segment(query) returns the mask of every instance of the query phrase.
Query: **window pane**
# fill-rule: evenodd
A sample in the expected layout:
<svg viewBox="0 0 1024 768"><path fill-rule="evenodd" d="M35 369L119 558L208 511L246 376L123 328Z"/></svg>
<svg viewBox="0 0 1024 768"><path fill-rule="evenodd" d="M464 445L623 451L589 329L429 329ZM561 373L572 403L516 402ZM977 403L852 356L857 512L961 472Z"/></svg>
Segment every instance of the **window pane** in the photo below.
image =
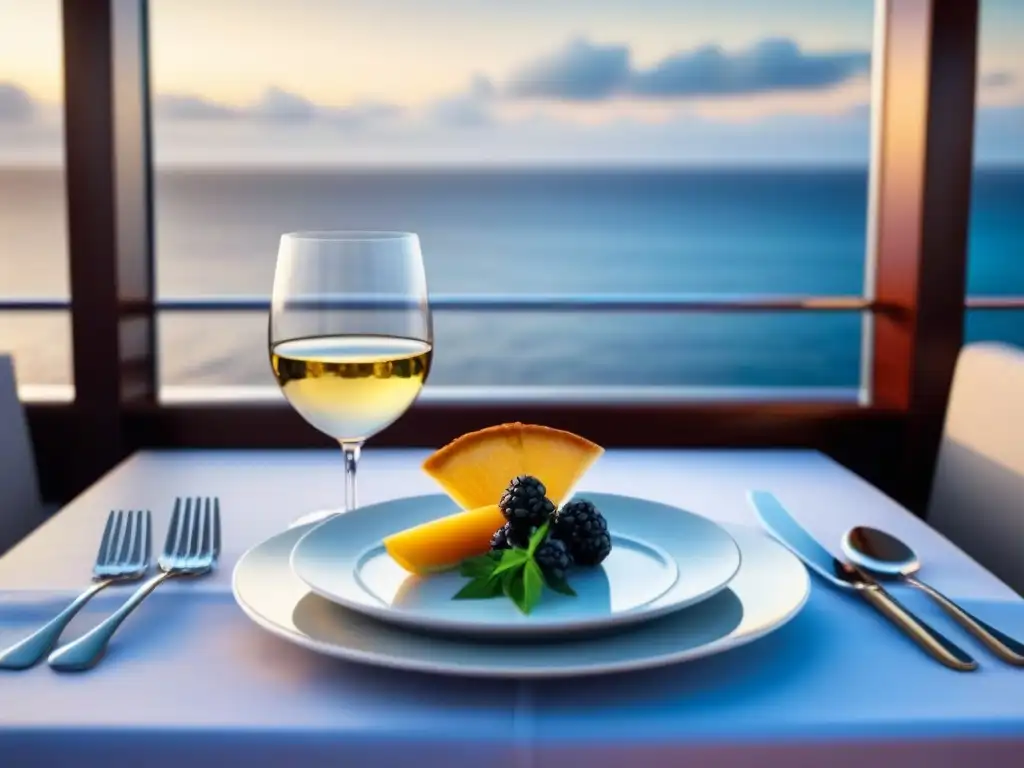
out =
<svg viewBox="0 0 1024 768"><path fill-rule="evenodd" d="M73 400L70 316L65 312L27 312L9 311L0 313L0 354L13 354L20 396L26 400Z"/></svg>
<svg viewBox="0 0 1024 768"><path fill-rule="evenodd" d="M62 44L59 0L0 0L0 303L9 298L67 298L69 293L62 126ZM70 386L70 333L67 316L62 313L0 312L0 353L14 353L22 396L53 392L39 387Z"/></svg>
<svg viewBox="0 0 1024 768"><path fill-rule="evenodd" d="M968 293L973 294L998 295L1024 295L1024 54L1021 47L1021 36L1024 32L1024 4L1014 0L982 0L981 21L973 193L970 237ZM1012 322L1012 315L994 316L989 322L994 330L1003 322Z"/></svg>
<svg viewBox="0 0 1024 768"><path fill-rule="evenodd" d="M298 229L395 229L419 232L432 291L444 293L712 293L861 294L864 282L873 4L862 0L690 2L520 2L303 0L294 2L151 0L158 282L161 297L269 294L279 234ZM603 347L620 323L627 323L638 350L618 368L577 362L581 385L743 386L794 379L825 386L837 376L856 387L856 364L794 374L781 358L757 357L766 347L764 329L786 334L789 322L820 336L824 348L846 348L848 327L821 315L767 322L717 315L603 319L515 313L476 318L460 336L464 316L439 320L466 359L487 358L492 342L480 328L493 328L529 369L547 370L544 335L558 336L562 354ZM166 361L161 370L178 382L235 383L243 370L260 382L264 354L218 341L216 353L198 351L209 339L172 336L171 328L186 319L164 318L162 350L179 361L210 358L223 361L214 371ZM438 375L469 386L481 374L453 364ZM705 370L675 365L678 360L719 360ZM768 347L793 345L794 339L772 339ZM664 352L642 356L641 345ZM447 357L439 331L438 358Z"/></svg>
<svg viewBox="0 0 1024 768"><path fill-rule="evenodd" d="M857 396L860 359L860 319L856 313L805 314L783 313L732 315L712 318L699 313L655 314L522 313L440 311L435 316L436 352L426 390L521 388L544 390L564 388L669 388L679 397L704 397L710 388L722 395L761 397L809 397L809 393L786 392L793 389L824 388L820 395L852 400ZM268 360L266 318L259 313L164 313L159 323L163 398L196 396L196 389L227 385L237 387L236 395L261 398L277 393ZM671 339L671 344L653 345L651 339Z"/></svg>
<svg viewBox="0 0 1024 768"><path fill-rule="evenodd" d="M995 341L1012 344L1024 349L1024 310L973 310L967 312L966 319L965 338L967 342L982 341Z"/></svg>

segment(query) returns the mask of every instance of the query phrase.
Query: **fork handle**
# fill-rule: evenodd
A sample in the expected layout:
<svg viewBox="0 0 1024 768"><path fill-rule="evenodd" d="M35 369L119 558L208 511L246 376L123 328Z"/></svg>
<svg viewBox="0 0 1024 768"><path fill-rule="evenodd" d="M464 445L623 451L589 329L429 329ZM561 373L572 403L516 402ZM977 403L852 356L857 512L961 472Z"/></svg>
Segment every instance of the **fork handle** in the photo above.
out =
<svg viewBox="0 0 1024 768"><path fill-rule="evenodd" d="M158 585L177 573L170 571L164 571L142 584L120 608L91 630L75 640L60 647L47 658L51 668L58 671L82 671L92 668L102 657L112 636L127 617Z"/></svg>
<svg viewBox="0 0 1024 768"><path fill-rule="evenodd" d="M12 646L0 652L0 669L13 670L22 670L32 667L44 658L56 644L61 634L73 618L90 599L114 581L110 579L105 579L94 583L58 614L37 630Z"/></svg>

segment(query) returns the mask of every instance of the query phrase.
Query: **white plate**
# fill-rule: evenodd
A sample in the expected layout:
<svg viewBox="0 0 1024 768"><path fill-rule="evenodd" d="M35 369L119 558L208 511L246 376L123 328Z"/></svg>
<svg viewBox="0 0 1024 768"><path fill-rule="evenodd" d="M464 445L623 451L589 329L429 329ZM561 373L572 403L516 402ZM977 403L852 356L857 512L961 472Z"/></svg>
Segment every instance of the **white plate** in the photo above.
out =
<svg viewBox="0 0 1024 768"><path fill-rule="evenodd" d="M613 544L611 555L598 567L573 569L569 580L578 597L569 597L547 590L529 615L523 615L509 599L451 600L467 580L455 571L423 577L410 574L391 559L380 542L387 535L459 511L450 498L440 495L405 498L361 508L332 518L304 534L290 555L293 571L316 593L353 611L422 631L471 635L532 637L604 630L646 621L706 599L725 587L740 567L739 549L726 531L706 518L663 504L625 496L595 493L582 495L594 502L608 520Z"/></svg>
<svg viewBox="0 0 1024 768"><path fill-rule="evenodd" d="M728 588L708 600L623 632L582 638L569 642L481 642L409 632L350 611L315 594L290 570L290 553L307 528L292 528L252 548L238 561L233 574L233 593L238 604L255 623L274 634L304 648L346 660L404 670L481 677L544 678L601 674L657 667L719 653L746 644L782 626L798 613L809 595L810 583L805 567L796 557L758 528L729 528L742 552L742 566Z"/></svg>

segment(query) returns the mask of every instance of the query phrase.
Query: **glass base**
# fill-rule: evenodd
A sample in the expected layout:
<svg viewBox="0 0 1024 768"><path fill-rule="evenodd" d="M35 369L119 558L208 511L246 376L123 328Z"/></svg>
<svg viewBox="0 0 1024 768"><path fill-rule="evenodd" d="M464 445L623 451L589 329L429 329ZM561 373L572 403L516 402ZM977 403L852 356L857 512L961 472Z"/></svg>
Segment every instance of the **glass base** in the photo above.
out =
<svg viewBox="0 0 1024 768"><path fill-rule="evenodd" d="M288 527L293 528L321 522L329 518L342 513L342 509L326 509L311 512L301 516L293 520Z"/></svg>

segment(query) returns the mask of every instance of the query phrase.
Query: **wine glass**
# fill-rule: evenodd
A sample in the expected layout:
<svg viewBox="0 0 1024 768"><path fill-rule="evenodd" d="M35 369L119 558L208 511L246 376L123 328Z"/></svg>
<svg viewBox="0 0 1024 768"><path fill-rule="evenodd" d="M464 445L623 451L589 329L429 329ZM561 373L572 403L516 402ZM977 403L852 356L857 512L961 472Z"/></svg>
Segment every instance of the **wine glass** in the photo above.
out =
<svg viewBox="0 0 1024 768"><path fill-rule="evenodd" d="M432 361L432 321L418 235L411 233L360 231L291 232L281 237L276 265L269 325L270 365L287 401L309 424L338 441L343 451L345 477L344 512L357 507L356 474L362 443L397 420L414 402L427 378ZM308 514L294 524L312 522L337 513L333 510Z"/></svg>

